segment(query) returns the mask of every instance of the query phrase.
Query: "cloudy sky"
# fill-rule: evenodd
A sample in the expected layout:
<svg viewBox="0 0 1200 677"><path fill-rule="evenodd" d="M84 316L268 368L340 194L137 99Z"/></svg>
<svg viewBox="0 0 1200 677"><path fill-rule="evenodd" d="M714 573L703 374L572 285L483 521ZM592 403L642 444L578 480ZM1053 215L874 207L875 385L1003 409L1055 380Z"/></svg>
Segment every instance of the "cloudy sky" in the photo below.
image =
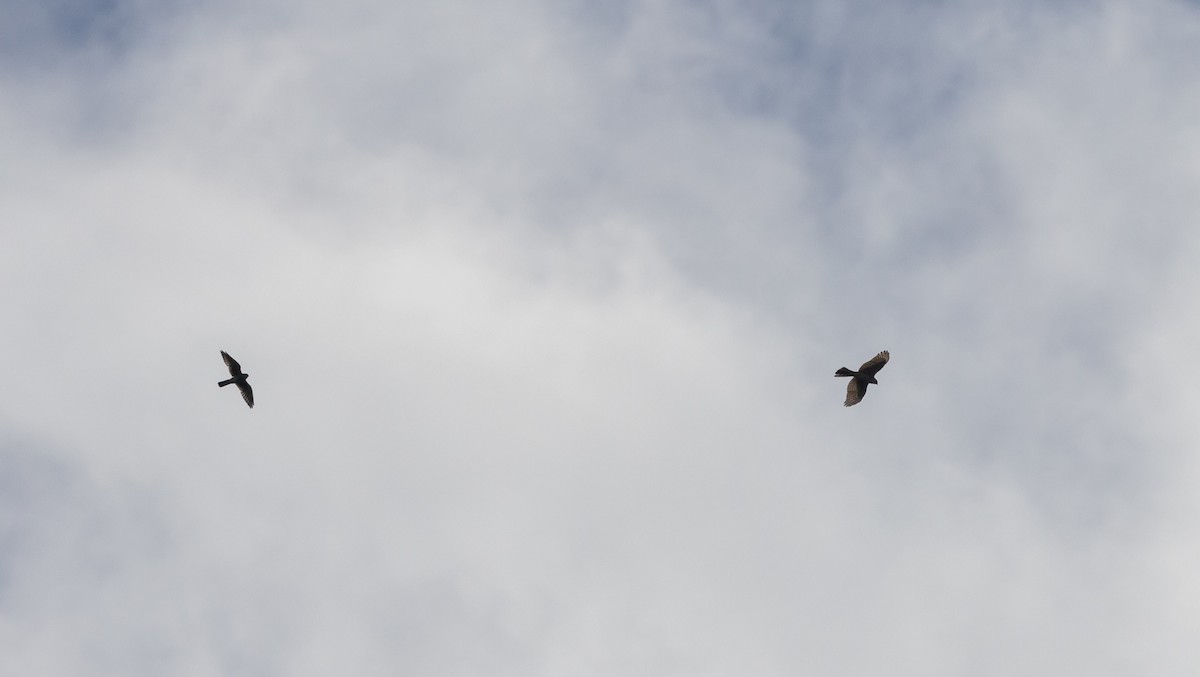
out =
<svg viewBox="0 0 1200 677"><path fill-rule="evenodd" d="M1179 0L937 3L933 1L515 0L503 3L279 0L0 1L0 343L9 357L0 398L0 673L18 675L838 676L1193 675L1200 658L1200 384L1200 228L1200 5ZM832 375L887 348L893 359L860 406L842 408L845 383ZM251 411L222 380L221 349L242 361L259 400Z"/></svg>

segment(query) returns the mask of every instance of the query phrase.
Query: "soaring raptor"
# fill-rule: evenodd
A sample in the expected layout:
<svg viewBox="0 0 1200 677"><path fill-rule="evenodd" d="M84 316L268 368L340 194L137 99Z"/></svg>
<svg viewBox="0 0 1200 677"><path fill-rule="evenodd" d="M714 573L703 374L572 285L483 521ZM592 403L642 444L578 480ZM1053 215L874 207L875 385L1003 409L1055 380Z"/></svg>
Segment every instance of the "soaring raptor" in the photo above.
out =
<svg viewBox="0 0 1200 677"><path fill-rule="evenodd" d="M868 361L861 365L860 369L856 372L844 367L837 370L834 376L841 377L851 377L847 387L847 393L844 406L849 407L861 401L864 397L869 384L879 384L874 375L881 370L889 360L890 356L888 351L882 351Z"/></svg>
<svg viewBox="0 0 1200 677"><path fill-rule="evenodd" d="M224 351L220 352L232 378L217 383L221 387L235 383L247 405L252 409L254 405L254 400L252 388L248 382L248 378L249 374L243 373L238 362Z"/></svg>

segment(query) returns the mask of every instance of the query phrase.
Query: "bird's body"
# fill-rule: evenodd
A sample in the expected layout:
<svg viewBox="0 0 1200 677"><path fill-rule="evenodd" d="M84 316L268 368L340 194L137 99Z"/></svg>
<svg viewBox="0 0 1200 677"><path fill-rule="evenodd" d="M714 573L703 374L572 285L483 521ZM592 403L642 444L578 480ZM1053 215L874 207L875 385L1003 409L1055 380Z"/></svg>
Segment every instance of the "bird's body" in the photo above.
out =
<svg viewBox="0 0 1200 677"><path fill-rule="evenodd" d="M232 384L236 385L247 405L252 409L254 405L254 400L252 388L248 382L248 378L249 374L243 373L238 362L222 349L221 354L232 378L218 382L219 388Z"/></svg>
<svg viewBox="0 0 1200 677"><path fill-rule="evenodd" d="M863 364L857 372L844 367L838 369L834 375L838 377L850 377L844 406L848 407L858 403L862 400L869 384L879 384L874 375L891 359L888 351L883 351Z"/></svg>

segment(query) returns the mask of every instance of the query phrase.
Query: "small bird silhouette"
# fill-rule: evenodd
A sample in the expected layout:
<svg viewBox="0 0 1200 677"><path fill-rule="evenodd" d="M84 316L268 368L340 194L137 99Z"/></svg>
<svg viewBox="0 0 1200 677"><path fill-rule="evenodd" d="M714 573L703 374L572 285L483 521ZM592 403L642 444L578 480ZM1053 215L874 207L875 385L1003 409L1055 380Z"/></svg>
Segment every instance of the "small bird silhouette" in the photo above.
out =
<svg viewBox="0 0 1200 677"><path fill-rule="evenodd" d="M254 405L254 400L252 388L248 382L248 378L249 374L243 373L238 362L222 349L221 354L225 363L228 368L232 378L217 383L221 387L231 384L235 384L238 388L247 405L252 409Z"/></svg>
<svg viewBox="0 0 1200 677"><path fill-rule="evenodd" d="M864 397L869 384L879 384L874 375L883 368L889 360L890 356L888 351L882 351L868 361L861 365L860 369L856 372L844 367L837 370L834 376L841 377L851 377L847 387L847 393L844 406L849 407L861 401Z"/></svg>

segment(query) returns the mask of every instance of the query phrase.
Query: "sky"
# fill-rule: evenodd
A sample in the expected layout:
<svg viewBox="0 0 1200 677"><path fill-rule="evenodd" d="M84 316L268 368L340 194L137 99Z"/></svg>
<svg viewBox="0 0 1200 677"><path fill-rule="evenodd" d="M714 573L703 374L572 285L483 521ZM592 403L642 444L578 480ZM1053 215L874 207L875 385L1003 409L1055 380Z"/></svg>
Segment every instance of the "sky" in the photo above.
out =
<svg viewBox="0 0 1200 677"><path fill-rule="evenodd" d="M1200 658L1200 442L1196 291L1200 286L1200 5L1182 0L1017 2L689 0L457 2L262 0L6 1L0 5L0 345L10 357L0 398L0 674L27 675L834 676L1192 675ZM861 404L847 409L837 367L858 365L883 349L892 357ZM227 387L220 349L239 359L256 391L252 411Z"/></svg>

